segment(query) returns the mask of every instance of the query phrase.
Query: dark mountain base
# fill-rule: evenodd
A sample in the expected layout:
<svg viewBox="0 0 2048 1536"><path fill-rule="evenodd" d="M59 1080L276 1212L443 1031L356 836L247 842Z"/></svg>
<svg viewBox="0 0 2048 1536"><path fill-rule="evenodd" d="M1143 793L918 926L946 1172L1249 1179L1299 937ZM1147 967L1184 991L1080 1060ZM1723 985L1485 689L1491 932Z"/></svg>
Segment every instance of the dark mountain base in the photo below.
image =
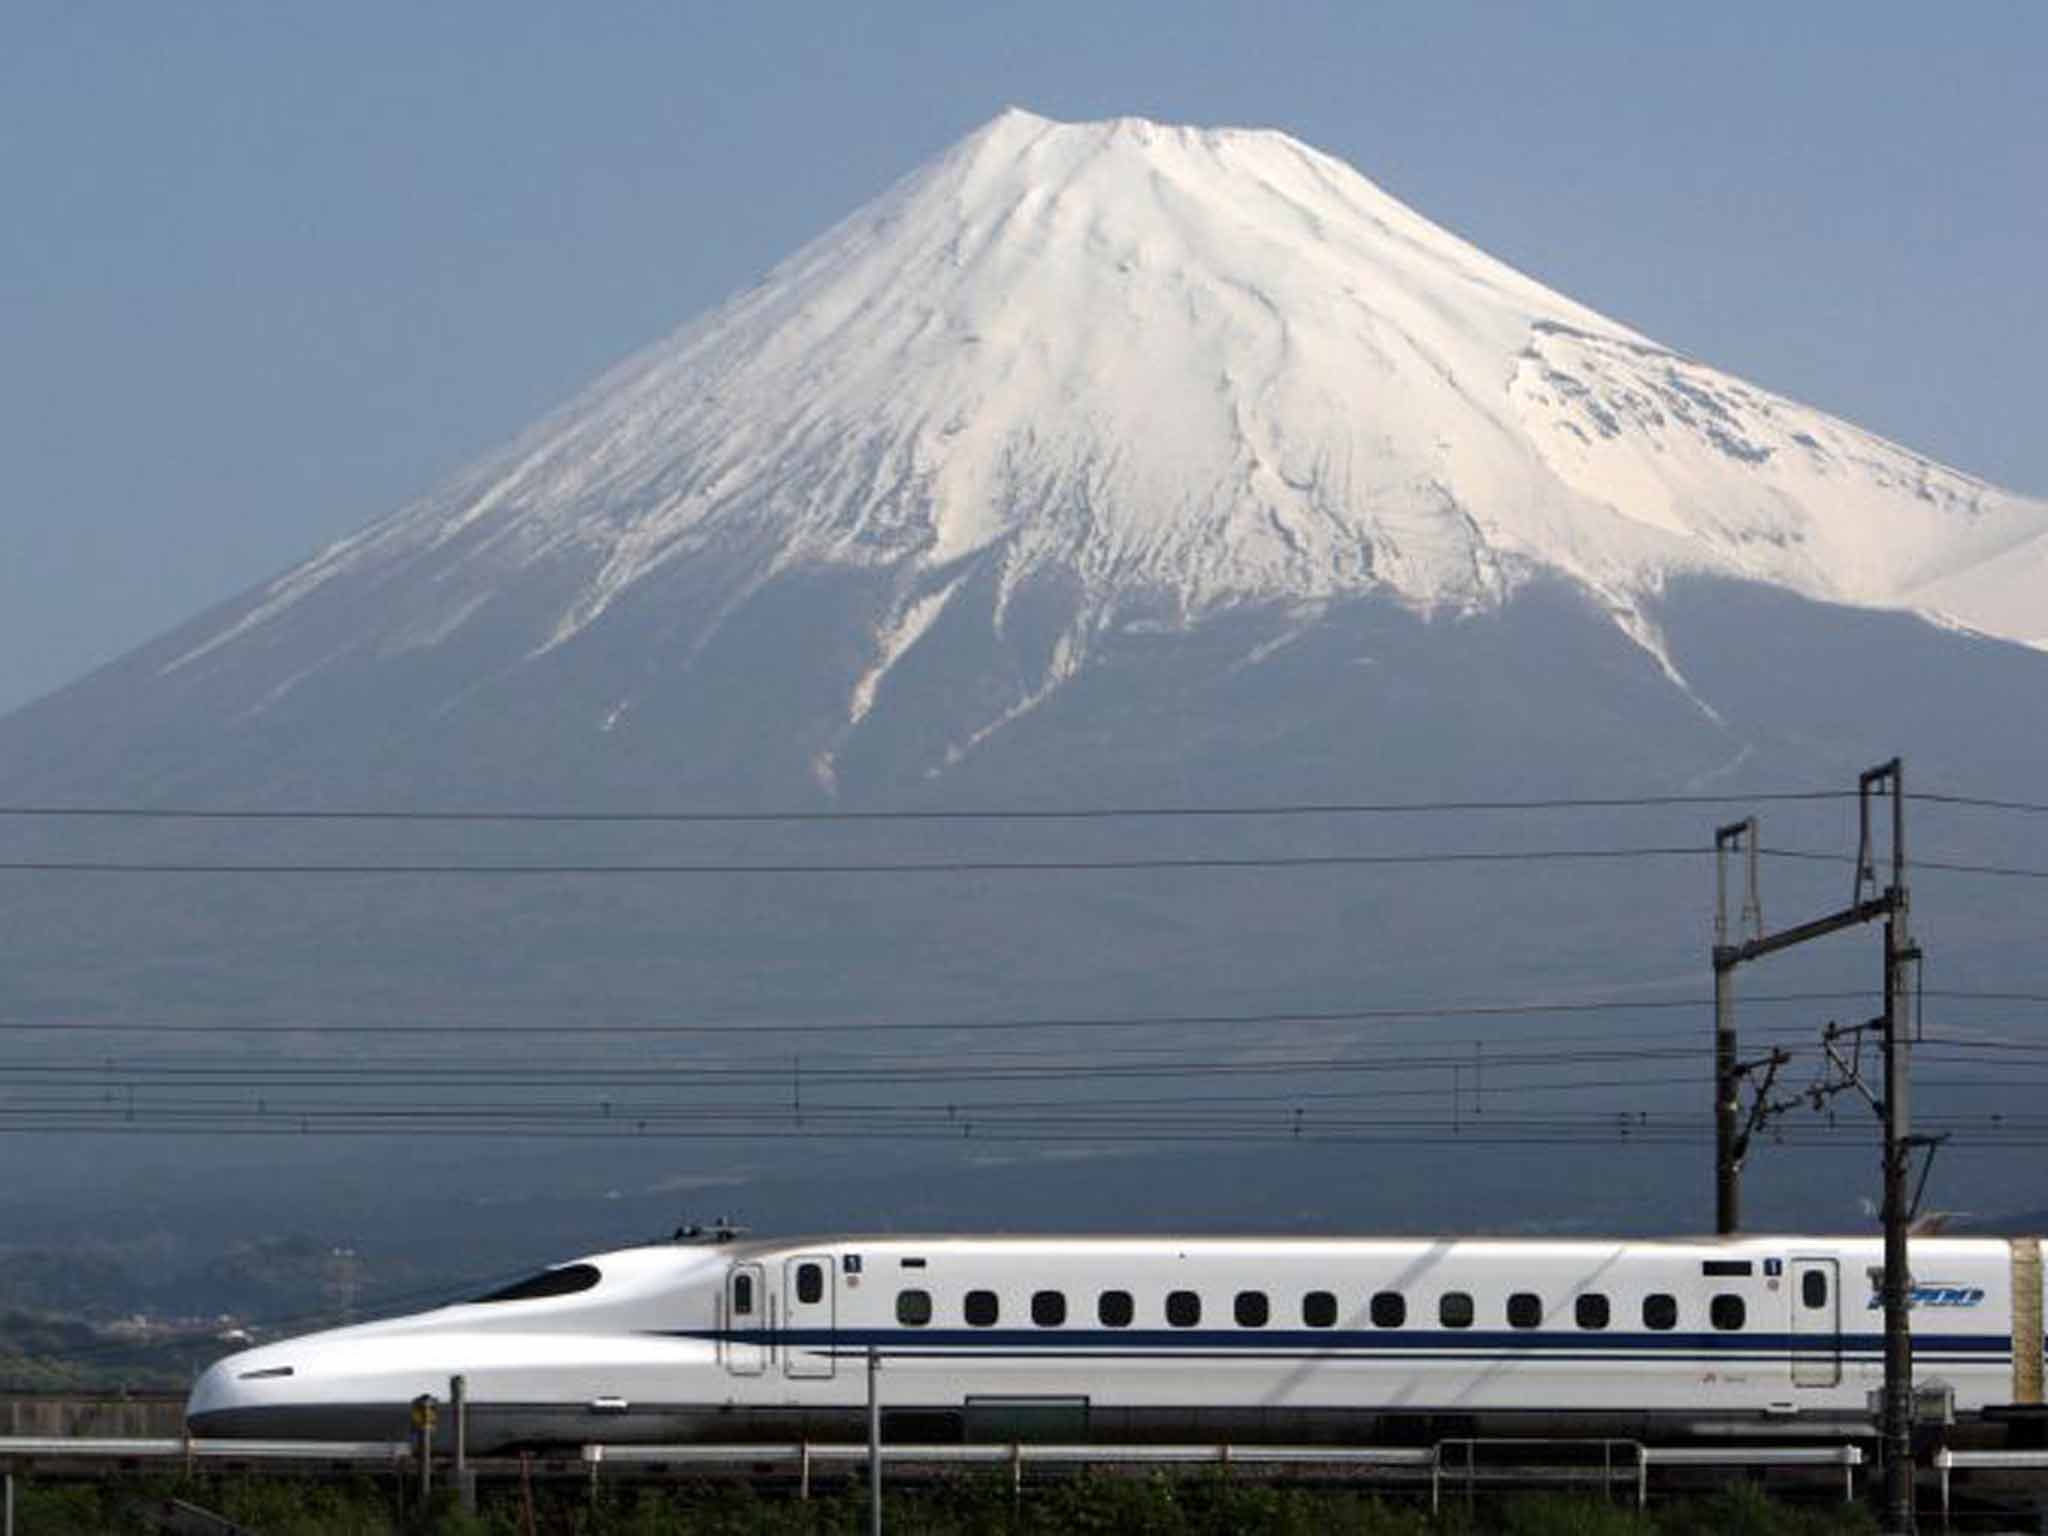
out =
<svg viewBox="0 0 2048 1536"><path fill-rule="evenodd" d="M150 1023L145 1034L34 1029L10 1037L18 1064L69 1064L76 1090L117 1103L132 1090L146 1120L174 1065L431 1060L615 1073L572 1102L705 1103L648 1074L742 1060L823 1071L856 1050L953 1067L962 1085L869 1085L866 1099L942 1106L972 1075L996 1047L1053 1052L1070 1066L1141 1048L1223 1066L1207 1080L1168 1077L1124 1087L1151 1099L1263 1092L1284 1121L1289 1095L1339 1085L1443 1091L1422 1112L1448 1119L1444 1063L1521 1052L1523 1075L1497 1067L1488 1110L1612 1119L1620 1111L1698 1117L1706 1009L1314 1024L1212 1022L1228 1016L1593 999L1705 999L1713 826L1739 807L1594 808L1508 816L1297 817L1278 820L577 827L8 823L13 856L121 861L700 865L1272 859L1260 868L1112 872L495 877L0 874L10 962L0 977L0 1017L41 1026ZM582 807L833 805L794 742L836 752L839 804L910 808L1397 802L1850 786L1870 762L1903 750L1914 786L2038 798L2048 658L1894 616L1848 612L1724 582L1677 586L1659 616L1692 698L1579 597L1532 587L1499 615L1424 620L1391 604L1353 603L1310 618L1266 610L1230 614L1187 635L1132 624L1100 638L1070 685L949 764L944 748L1016 699L1057 623L1019 620L1014 649L992 650L965 597L880 690L859 731L835 735L819 722L839 686L794 681L813 662L846 681L863 663L848 626L862 583L773 589L728 618L669 691L600 733L524 672L481 682L454 704L421 685L395 705L307 684L288 713L245 717L244 683L226 674L180 682L180 712L150 695L146 658L104 673L0 726L0 797L125 803ZM1337 1226L1492 1224L1511 1220L1696 1228L1706 1218L1704 1158L1636 1158L1615 1146L1559 1165L1513 1144L1458 1152L1203 1153L1164 1181L1119 1157L1033 1164L1006 1193L926 1144L862 1143L816 1186L813 1146L748 1153L746 1170L790 1193L757 1206L783 1224L1235 1225L1262 1214ZM692 1177L719 1175L719 1156L550 1144L509 1160L498 1142L98 1139L25 1130L9 1142L11 1197L56 1202L100 1237L191 1228L224 1242L341 1229L371 1242L411 1222L389 1191L418 1188L421 1238L522 1262L623 1234L577 1223L547 1194L557 1162L601 1174L624 1200L653 1160ZM2040 981L2040 915L1997 883L1929 872L1914 895L1934 975L1985 992ZM1873 937L1776 962L1745 988L1744 1030L1808 1040L1830 1016L1857 1017L1877 975ZM2010 824L1915 807L1916 852L2020 863ZM1765 892L1775 922L1839 906L1847 865L1771 862ZM1764 807L1767 844L1845 855L1854 844L1844 804ZM595 1025L841 1024L838 1035L600 1036ZM1328 865L1313 860L1671 848L1669 855L1597 860ZM893 1035L869 1027L1011 1021L1162 1021L1114 1032L1006 1028ZM1525 1063L1599 1042L1675 1049L1660 1064ZM1945 1005L1930 1025L1984 1031L2015 1025L2010 1009ZM504 1240L446 1211L513 1200L517 1231ZM1277 1054L1328 1064L1236 1081L1226 1069ZM454 1090L384 1081L389 1105L447 1102ZM232 1202L178 1196L172 1178L236 1186ZM1035 1094L1055 1104L1098 1092L1084 1072ZM1960 1179L1968 1138L1944 1153L1932 1199ZM1864 997L1779 1006L1771 993L1860 990ZM181 1034L172 1025L272 1027L268 1036ZM667 1194L627 1231L663 1230L676 1204ZM30 1080L0 1083L17 1129ZM391 1035L329 1035L294 1026L373 1025ZM1925 1117L1983 1102L1923 1095ZM1372 1078L1344 1074L1373 1054L1394 1058ZM1519 1103L1512 1085L1548 1076L1543 1096Z"/></svg>

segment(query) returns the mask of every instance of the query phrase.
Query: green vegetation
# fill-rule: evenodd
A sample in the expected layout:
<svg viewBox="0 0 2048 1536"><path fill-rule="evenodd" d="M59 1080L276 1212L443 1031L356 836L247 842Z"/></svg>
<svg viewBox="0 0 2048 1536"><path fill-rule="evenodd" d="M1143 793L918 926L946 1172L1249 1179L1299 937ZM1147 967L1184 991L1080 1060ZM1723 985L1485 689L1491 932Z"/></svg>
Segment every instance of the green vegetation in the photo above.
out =
<svg viewBox="0 0 2048 1536"><path fill-rule="evenodd" d="M1705 1499L1654 1506L1648 1513L1586 1497L1520 1496L1482 1502L1472 1515L1459 1506L1435 1520L1416 1502L1361 1493L1192 1478L1090 1476L1030 1487L1018 1501L999 1480L962 1480L889 1496L884 1527L893 1536L1416 1536L1862 1536L1877 1529L1861 1507L1786 1505L1742 1484ZM444 1493L427 1509L400 1510L393 1482L306 1483L277 1479L239 1478L156 1483L16 1484L19 1536L143 1536L157 1529L152 1516L166 1498L178 1497L235 1520L263 1536L519 1536L530 1528L540 1536L851 1536L866 1530L866 1498L857 1486L806 1502L723 1483L604 1489L595 1500L559 1485L534 1490L531 1516L517 1488L486 1488L478 1516L464 1517Z"/></svg>
<svg viewBox="0 0 2048 1536"><path fill-rule="evenodd" d="M0 1311L0 1385L13 1392L119 1392L129 1390L185 1390L200 1369L228 1351L229 1347L207 1332L153 1336L125 1336L75 1318L18 1310Z"/></svg>

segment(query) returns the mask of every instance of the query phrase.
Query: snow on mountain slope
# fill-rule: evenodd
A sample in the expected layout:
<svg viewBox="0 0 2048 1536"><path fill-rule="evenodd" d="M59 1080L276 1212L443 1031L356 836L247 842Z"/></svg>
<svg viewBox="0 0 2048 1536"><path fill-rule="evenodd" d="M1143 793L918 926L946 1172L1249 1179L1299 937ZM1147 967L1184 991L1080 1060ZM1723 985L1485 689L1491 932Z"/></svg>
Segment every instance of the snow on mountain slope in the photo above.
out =
<svg viewBox="0 0 2048 1536"><path fill-rule="evenodd" d="M625 602L661 603L663 576L717 561L721 602L677 628L686 654L752 593L793 569L856 567L886 578L843 709L849 729L867 717L893 668L937 630L975 576L995 581L986 622L1001 632L1015 592L1048 579L1070 595L1063 629L1036 678L982 726L976 740L1057 688L1086 662L1091 636L1135 620L1186 626L1239 603L1304 605L1375 591L1428 613L1486 610L1541 573L1577 582L1672 671L1644 605L1676 572L1726 573L1853 605L1926 608L1947 623L2041 644L2048 504L2006 494L1843 423L1681 357L1526 278L1419 217L1345 165L1275 132L1174 129L1132 119L1068 126L1008 111L795 255L757 285L616 370L571 405L444 491L327 550L164 669L195 666L341 580L387 585L399 597L373 613L379 655L442 645L491 612L522 603L532 656L573 644Z"/></svg>

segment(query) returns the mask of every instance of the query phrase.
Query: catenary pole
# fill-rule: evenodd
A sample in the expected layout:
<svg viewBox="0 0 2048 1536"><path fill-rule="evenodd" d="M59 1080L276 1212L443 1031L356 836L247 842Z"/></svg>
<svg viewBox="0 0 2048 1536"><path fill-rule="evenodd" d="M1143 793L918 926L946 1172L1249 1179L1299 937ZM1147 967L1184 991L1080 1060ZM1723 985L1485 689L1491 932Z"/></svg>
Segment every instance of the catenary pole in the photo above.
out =
<svg viewBox="0 0 2048 1536"><path fill-rule="evenodd" d="M1892 799L1891 873L1884 936L1883 1058L1884 1062L1883 1173L1884 1270L1883 1274L1884 1350L1883 1425L1886 1531L1910 1534L1915 1528L1912 1429L1914 1406L1910 1303L1908 1163L1911 1155L1909 1084L1910 1024L1906 1016L1911 1000L1906 973L1917 957L1909 936L1902 761L1895 759L1863 775L1866 795L1878 782L1887 782Z"/></svg>
<svg viewBox="0 0 2048 1536"><path fill-rule="evenodd" d="M867 1455L869 1490L869 1536L882 1536L881 1443L879 1391L880 1355L872 1344L867 1351Z"/></svg>
<svg viewBox="0 0 2048 1536"><path fill-rule="evenodd" d="M1921 956L1910 935L1902 759L1896 757L1859 776L1860 839L1851 902L1844 909L1773 932L1763 930L1755 869L1758 851L1755 820L1724 825L1716 830L1717 898L1712 958L1715 977L1716 1226L1722 1236L1739 1229L1739 1183L1743 1134L1738 1126L1743 1068L1736 1055L1733 973L1741 965L1878 918L1884 920L1883 1015L1865 1027L1881 1032L1884 1079L1882 1098L1873 1102L1882 1122L1883 1224L1884 1264L1878 1285L1884 1320L1884 1381L1879 1397L1880 1438L1884 1454L1884 1530L1910 1534L1915 1527L1912 1433L1915 1408L1910 1327L1911 1278L1908 1249L1912 1202L1908 1192L1911 1154L1916 1143L1910 1132L1911 975ZM1728 854L1741 846L1748 856L1749 883L1740 936L1730 935L1727 894ZM1873 799L1889 793L1892 811L1889 881L1880 889L1874 858ZM1784 1108L1758 1102L1759 1115Z"/></svg>
<svg viewBox="0 0 2048 1536"><path fill-rule="evenodd" d="M1716 907L1713 955L1715 1023L1714 1075L1715 1171L1715 1232L1723 1236L1735 1234L1740 1228L1740 1171L1734 1154L1738 1130L1740 1081L1734 1009L1734 972L1739 959L1729 944L1727 870L1729 850L1747 838L1753 847L1758 823L1751 818L1722 826L1716 830Z"/></svg>

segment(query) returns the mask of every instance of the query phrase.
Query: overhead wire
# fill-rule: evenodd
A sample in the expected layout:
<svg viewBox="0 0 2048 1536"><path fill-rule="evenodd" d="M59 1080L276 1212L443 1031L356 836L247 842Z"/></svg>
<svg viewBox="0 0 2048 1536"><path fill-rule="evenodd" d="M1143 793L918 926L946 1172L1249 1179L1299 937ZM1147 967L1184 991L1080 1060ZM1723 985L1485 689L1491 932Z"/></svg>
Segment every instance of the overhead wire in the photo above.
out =
<svg viewBox="0 0 2048 1536"><path fill-rule="evenodd" d="M532 863L222 862L91 860L0 861L0 871L91 874L580 876L949 874L1408 866L1700 857L1714 850L1690 844L1615 848L1459 849L1409 853L843 862ZM1544 811L1851 799L1853 791L1823 790L1734 795L1682 795L1209 807L1103 807L1079 810L746 812L320 811L197 808L0 806L0 816L225 821L700 823L1015 821L1371 815ZM1564 1003L1039 1020L598 1023L580 1026L293 1023L264 1024L0 1020L0 1031L264 1036L321 1035L798 1035L1277 1026L1699 1009L1705 999L1597 1000ZM815 1065L803 1075L815 1084L856 1081L931 1085L964 1080L1053 1081L1387 1071L1396 1063L1334 1059L1263 1062L1239 1059L1218 1064L1183 1060L1139 1066L1099 1062L1067 1067L984 1067L892 1074L873 1067ZM377 1085L400 1080L415 1085L455 1071L417 1063L393 1070L302 1063L257 1071L174 1064L151 1065L147 1077L229 1086ZM670 1087L738 1086L762 1080L762 1069L704 1064L664 1076L642 1064L634 1076ZM2048 870L1916 859L1915 869L2048 880ZM1547 1053L1544 1062L1625 1060L1694 1055L1690 1049L1628 1053ZM0 1075L105 1077L100 1066L0 1066ZM547 1084L614 1082L618 1073L601 1068L547 1070ZM468 1068L466 1080L538 1085L534 1071ZM2030 804L1922 793L1931 802L2016 811L2043 809ZM1759 851L1775 858L1853 864L1849 855L1772 846ZM1840 1000L1871 995L1862 991L1745 998L1745 1004ZM1464 1061L1416 1057L1409 1070L1458 1070ZM1483 1065L1498 1075L1515 1069L1515 1056L1498 1052ZM1983 994L2009 1001L2048 1001L2048 994Z"/></svg>
<svg viewBox="0 0 2048 1536"><path fill-rule="evenodd" d="M148 820L166 821L571 824L674 824L681 825L1084 821L1122 819L1288 818L1297 817L1476 813L1701 806L1747 803L1817 802L1856 798L1856 790L1818 789L1741 794L1670 794L1367 802L1307 802L1227 806L1119 806L1067 808L974 808L717 811L637 811L385 809L294 809L0 804L0 818Z"/></svg>
<svg viewBox="0 0 2048 1536"><path fill-rule="evenodd" d="M0 873L178 876L406 877L506 878L872 876L1049 874L1182 871L1255 871L1395 867L1444 867L1535 863L1614 862L1714 856L1714 847L1688 844L1574 848L1441 850L1407 853L1374 853L1104 857L1081 859L968 859L765 863L720 861L611 863L577 862L476 863L472 862L283 862L249 863L157 860L19 859L0 861ZM1913 870L2007 878L2048 880L2048 869L1916 857ZM1759 854L1781 860L1854 865L1855 855L1765 845Z"/></svg>
<svg viewBox="0 0 2048 1536"><path fill-rule="evenodd" d="M1695 793L1380 801L1287 802L1262 805L776 810L384 809L25 804L0 805L0 819L309 824L332 823L681 826L962 823L986 824L1425 816L1694 807L1747 803L1831 803L1857 798L1847 789L1792 789L1746 793ZM69 875L527 878L998 875L1103 872L1283 870L1598 862L1705 857L1713 848L1690 844L1609 847L1447 849L1431 851L1248 855L1237 854L1016 859L1011 858L885 859L825 861L703 860L663 861L290 860L258 861L52 857L0 860L0 873ZM2048 869L1921 857L1915 870L2011 879L2048 880ZM1923 790L1910 797L1933 804L2017 812L2044 810L2037 803ZM1853 855L1774 845L1758 850L1768 858L1853 864Z"/></svg>
<svg viewBox="0 0 2048 1536"><path fill-rule="evenodd" d="M1911 862L1913 873L1930 872L1965 874L1991 877L2048 880L2048 869L1926 858L1915 855ZM1763 856L1782 860L1849 865L1859 862L1854 855L1766 846L1758 850Z"/></svg>
<svg viewBox="0 0 2048 1536"><path fill-rule="evenodd" d="M1714 850L1691 845L1604 848L1457 850L1409 853L1176 856L1070 859L959 859L919 861L590 863L340 862L287 862L253 863L52 859L0 861L0 873L194 875L557 877L916 875L1124 872L1187 870L1274 870L1548 862L1600 862L1706 856Z"/></svg>
<svg viewBox="0 0 2048 1536"><path fill-rule="evenodd" d="M582 1087L594 1094L565 1102L579 1112L629 1112L653 1091L673 1106L677 1092L716 1092L719 1108L736 1105L765 1113L944 1108L953 1111L1237 1103L1290 1106L1308 1102L1362 1102L1460 1093L1500 1097L1606 1088L1654 1089L1697 1085L1699 1075L1613 1078L1533 1079L1523 1074L1561 1065L1621 1065L1690 1059L1696 1052L1635 1050L1581 1055L1408 1058L1336 1062L1291 1060L1224 1065L1187 1063L1115 1074L1083 1067L1024 1075L982 1073L852 1074L809 1081L791 1095L789 1078L759 1072L720 1078L681 1073L651 1077L625 1070L480 1074L211 1068L175 1074L82 1066L5 1068L11 1090L0 1096L0 1110L60 1104L125 1108L196 1102L171 1095L242 1090L238 1098L206 1100L217 1106L287 1110L299 1102L346 1108L353 1090L384 1090L372 1103L394 1103L388 1089L402 1086L401 1107L425 1113L446 1099L422 1099L424 1090L473 1086L478 1092ZM970 1099L904 1100L875 1104L822 1096L832 1087L889 1085L915 1088L967 1083L1163 1083L1203 1077L1329 1080L1332 1076L1415 1077L1437 1074L1426 1086L1325 1089L1278 1088L1245 1094L1174 1093L1169 1096ZM2048 1079L1933 1079L1926 1086L2027 1091ZM1934 1061L1964 1065L1997 1057L1930 1045L1925 1048ZM566 1101L528 1098L496 1103L499 1109L559 1107ZM731 1098L736 1092L770 1090L775 1098L753 1102ZM284 1092L315 1092L320 1098L301 1101L278 1098ZM1819 1057L1816 1049L1788 1053L1787 1063ZM472 1097L456 1101L468 1108L488 1107Z"/></svg>
<svg viewBox="0 0 2048 1536"><path fill-rule="evenodd" d="M1919 801L1935 804L2009 812L2037 814L2048 814L2048 803L2000 799L1930 791L1909 791L1906 797L1908 803Z"/></svg>
<svg viewBox="0 0 2048 1536"><path fill-rule="evenodd" d="M581 1021L574 1024L522 1024L510 1021L464 1024L426 1018L394 1023L280 1019L260 1024L166 1018L124 1021L92 1017L42 1020L0 1016L0 1033L136 1034L248 1036L341 1035L414 1037L523 1036L581 1039L596 1036L857 1036L911 1033L1019 1033L1045 1031L1108 1032L1156 1029L1241 1028L1654 1013L1712 1008L1711 996L1628 999L1594 998L1340 1009L1283 1009L1237 1012L1043 1016L908 1020L889 1018L811 1021L781 1019ZM1743 1007L1788 1006L1878 998L1875 987L1744 994ZM2048 991L1929 988L1922 995L1935 1000L2048 1004Z"/></svg>
<svg viewBox="0 0 2048 1536"><path fill-rule="evenodd" d="M1479 1101L1488 1093L1483 1084L1467 1084L1458 1089L1447 1079L1424 1086L1326 1089L1253 1093L1179 1093L1170 1095L1068 1098L948 1099L942 1107L958 1113L1001 1112L1029 1109L1073 1109L1106 1110L1141 1107L1237 1104L1287 1108L1304 1103L1364 1103L1413 1098L1441 1098L1454 1090ZM1593 1088L1633 1088L1696 1087L1701 1079L1698 1073L1681 1076L1597 1078L1577 1078L1556 1082L1516 1078L1494 1087L1494 1096L1584 1091ZM32 1100L0 1099L0 1109L55 1103L104 1104L106 1095L71 1091L70 1099L52 1095ZM812 1102L812 1108L882 1111L903 1108L931 1108L931 1104L871 1103L836 1099ZM804 1107L783 1099L741 1105L764 1114L807 1113ZM502 1107L515 1110L525 1104L588 1110L595 1107L588 1099L568 1101L527 1101ZM173 1101L188 1106L203 1103L240 1109L250 1107L247 1098L199 1100L188 1097ZM287 1112L291 1104L265 1099L266 1107ZM148 1101L153 1106L167 1101L154 1091ZM201 1083L186 1085L187 1090L218 1085ZM620 1101L621 1110L630 1108L630 1102Z"/></svg>
<svg viewBox="0 0 2048 1536"><path fill-rule="evenodd" d="M632 810L392 808L292 808L0 803L0 818L19 819L237 822L633 825L728 825L1001 822L1382 816L1701 807L1734 804L1817 803L1857 799L1858 790L1829 788L1758 791L1751 793L1669 793L1386 801L1321 801L1228 805L786 810ZM2048 804L1917 789L1907 794L1908 802L2024 813L2048 813Z"/></svg>
<svg viewBox="0 0 2048 1536"><path fill-rule="evenodd" d="M840 1141L1073 1143L1095 1145L1166 1143L1408 1145L1704 1144L1712 1140L1711 1118L1619 1111L1553 1118L1473 1115L1457 1126L1448 1115L1401 1119L1377 1117L1344 1127L1277 1117L1265 1128L1219 1125L1208 1115L1161 1123L1122 1118L1108 1122L1040 1119L1013 1123L988 1117L944 1123L899 1117L897 1123L802 1123L752 1121L708 1128L709 1117L678 1125L653 1114L560 1124L529 1117L465 1125L385 1111L339 1116L300 1114L261 1117L84 1115L0 1116L0 1134L72 1132L133 1135L200 1134L219 1137L391 1136L444 1139L504 1135L535 1140L655 1140L737 1142ZM1922 1124L1936 1130L1953 1125L1962 1141L2007 1146L2048 1144L2048 1119L2008 1123L2009 1117L1926 1117ZM1868 1128L1848 1119L1772 1131L1772 1143L1793 1146L1866 1145Z"/></svg>
<svg viewBox="0 0 2048 1536"><path fill-rule="evenodd" d="M264 1115L544 1118L757 1117L782 1121L865 1115L938 1115L1091 1114L1234 1104L1300 1113L1303 1104L1359 1104L1406 1097L1482 1103L1487 1071L1495 1103L1524 1095L1619 1087L1643 1092L1696 1084L1695 1076L1535 1079L1527 1074L1571 1067L1689 1059L1692 1050L1635 1048L1561 1053L1498 1053L1484 1060L1459 1055L1177 1063L1112 1071L1084 1066L1003 1073L946 1071L817 1073L810 1100L781 1096L789 1081L780 1073L614 1072L560 1068L490 1071L469 1066L431 1072L346 1066L114 1070L76 1065L6 1067L15 1089L0 1098L0 1113L23 1115L61 1110L126 1120L196 1111ZM1205 1077L1328 1080L1334 1076L1396 1077L1410 1081L1427 1073L1438 1079L1422 1086L1330 1089L1276 1089L1254 1094L1173 1093L1167 1096L898 1100L886 1104L819 1096L835 1085L929 1087L966 1082L1165 1083ZM427 1091L474 1086L479 1093L580 1086L591 1092L576 1098L424 1098ZM1936 1060L1975 1060L1969 1044L1952 1051L1935 1042L1926 1047ZM691 1090L720 1094L712 1103L676 1101L676 1093ZM771 1101L735 1099L733 1093L774 1092ZM242 1091L234 1098L192 1098L195 1092ZM317 1099L278 1097L295 1091L319 1093ZM1591 1106L1573 1113L1607 1115L1605 1107Z"/></svg>
<svg viewBox="0 0 2048 1536"><path fill-rule="evenodd" d="M668 1088L693 1085L724 1088L789 1082L789 1067L707 1068L695 1065L659 1066L640 1060L604 1066L498 1065L453 1060L440 1064L392 1066L376 1063L261 1063L233 1066L157 1063L145 1070L152 1079L298 1083L336 1082L356 1084L435 1081L525 1083L544 1087L576 1082L611 1084L627 1074L637 1083ZM1099 1081L1117 1079L1431 1070L1470 1066L1471 1057L1439 1052L1428 1056L1183 1059L1163 1062L957 1067L941 1063L920 1069L874 1069L863 1067L821 1067L805 1074L805 1081L917 1083L1005 1081ZM1595 1064L1617 1061L1689 1059L1699 1054L1692 1046L1615 1046L1610 1048L1496 1053L1486 1064L1504 1069L1520 1065ZM0 1062L0 1078L117 1078L127 1069L105 1062Z"/></svg>

